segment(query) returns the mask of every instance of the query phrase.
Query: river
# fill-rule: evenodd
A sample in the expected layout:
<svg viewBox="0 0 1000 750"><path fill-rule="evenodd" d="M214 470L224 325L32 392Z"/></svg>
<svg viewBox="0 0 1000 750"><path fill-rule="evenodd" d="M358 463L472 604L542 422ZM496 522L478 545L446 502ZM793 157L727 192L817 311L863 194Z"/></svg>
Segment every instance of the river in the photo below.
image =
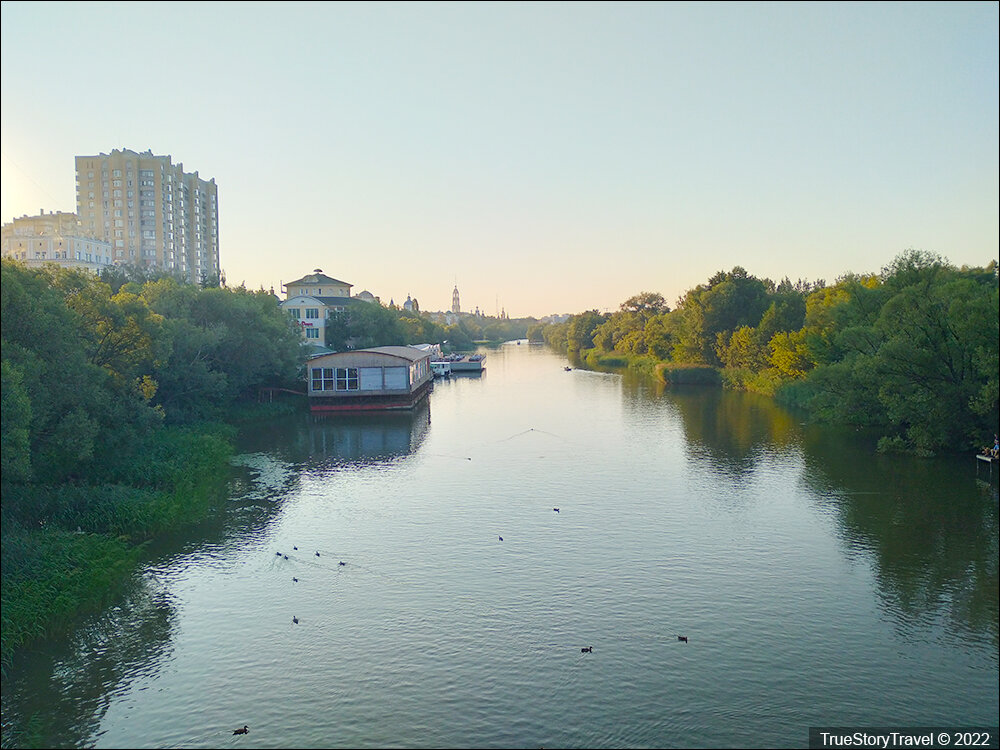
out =
<svg viewBox="0 0 1000 750"><path fill-rule="evenodd" d="M810 726L998 725L998 501L996 480L977 475L973 458L924 460L875 455L864 437L804 423L766 398L703 388L668 390L640 378L565 368L567 360L542 347L511 343L487 353L485 373L438 382L426 403L413 413L349 418L296 415L245 431L227 496L208 520L155 545L124 598L99 616L85 618L67 641L42 645L16 663L4 681L3 725L49 747L805 747Z"/></svg>

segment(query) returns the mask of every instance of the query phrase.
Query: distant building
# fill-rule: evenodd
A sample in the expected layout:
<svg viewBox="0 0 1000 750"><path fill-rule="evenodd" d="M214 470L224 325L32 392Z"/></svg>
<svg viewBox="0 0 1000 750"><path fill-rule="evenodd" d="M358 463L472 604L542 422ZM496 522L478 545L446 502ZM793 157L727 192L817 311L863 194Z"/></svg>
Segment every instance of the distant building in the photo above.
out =
<svg viewBox="0 0 1000 750"><path fill-rule="evenodd" d="M343 311L357 299L350 296L351 284L333 278L323 274L321 269L315 269L313 273L285 285L286 299L279 304L301 327L303 337L310 343L324 345L326 340L325 332L327 323L332 313Z"/></svg>
<svg viewBox="0 0 1000 750"><path fill-rule="evenodd" d="M115 149L109 154L75 157L77 214L84 230L111 243L114 262L179 272L193 282L221 275L219 251L219 220L218 191L214 178L206 181L200 178L198 172L186 173L181 163L173 164L171 157L154 155L150 150L140 153L126 149Z"/></svg>
<svg viewBox="0 0 1000 750"><path fill-rule="evenodd" d="M453 298L452 303L451 312L457 314L461 312L459 291L456 284L453 290Z"/></svg>
<svg viewBox="0 0 1000 750"><path fill-rule="evenodd" d="M98 274L103 268L113 264L112 247L110 243L84 230L76 214L65 212L51 212L47 214L43 209L38 216L23 216L3 225L0 235L2 243L2 256L20 261L29 267L52 263L65 267L86 269Z"/></svg>
<svg viewBox="0 0 1000 750"><path fill-rule="evenodd" d="M419 304L417 300L412 298L408 295L406 300L403 305L403 309L409 311L415 312L419 312Z"/></svg>
<svg viewBox="0 0 1000 750"><path fill-rule="evenodd" d="M321 355L308 360L307 388L311 412L335 411L366 411L411 409L427 396L432 386L431 351L405 346L387 346Z"/></svg>

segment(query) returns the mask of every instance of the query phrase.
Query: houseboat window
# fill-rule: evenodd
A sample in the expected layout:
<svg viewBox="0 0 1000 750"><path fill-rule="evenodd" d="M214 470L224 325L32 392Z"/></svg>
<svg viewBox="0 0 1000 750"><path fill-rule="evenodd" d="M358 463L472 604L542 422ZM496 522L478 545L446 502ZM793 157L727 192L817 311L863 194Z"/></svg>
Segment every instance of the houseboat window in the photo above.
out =
<svg viewBox="0 0 1000 750"><path fill-rule="evenodd" d="M319 319L319 312L318 308L307 308L305 312L306 312L306 319Z"/></svg>
<svg viewBox="0 0 1000 750"><path fill-rule="evenodd" d="M359 376L357 368L336 368L336 390L359 390Z"/></svg>
<svg viewBox="0 0 1000 750"><path fill-rule="evenodd" d="M333 390L335 385L333 368L311 368L312 378L312 391Z"/></svg>

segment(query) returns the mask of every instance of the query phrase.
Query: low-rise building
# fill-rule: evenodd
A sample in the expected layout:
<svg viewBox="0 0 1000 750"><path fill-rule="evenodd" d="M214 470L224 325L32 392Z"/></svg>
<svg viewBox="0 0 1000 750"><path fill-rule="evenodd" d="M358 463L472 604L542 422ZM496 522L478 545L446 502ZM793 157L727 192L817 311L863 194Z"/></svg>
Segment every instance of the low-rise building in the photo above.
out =
<svg viewBox="0 0 1000 750"><path fill-rule="evenodd" d="M330 277L322 273L321 269L316 269L313 273L295 281L285 284L286 299L279 304L300 326L303 337L307 342L321 346L325 344L327 322L333 313L344 311L347 307L355 301L350 295L351 284Z"/></svg>
<svg viewBox="0 0 1000 750"><path fill-rule="evenodd" d="M426 397L432 387L431 352L407 346L387 346L321 355L307 361L307 391L310 401L310 409L315 412L362 411L411 409Z"/></svg>
<svg viewBox="0 0 1000 750"><path fill-rule="evenodd" d="M76 214L68 212L42 212L36 216L23 216L3 225L0 235L0 253L3 257L19 261L30 267L37 267L46 264L55 264L63 267L84 269L97 273L113 263L111 243L84 230Z"/></svg>

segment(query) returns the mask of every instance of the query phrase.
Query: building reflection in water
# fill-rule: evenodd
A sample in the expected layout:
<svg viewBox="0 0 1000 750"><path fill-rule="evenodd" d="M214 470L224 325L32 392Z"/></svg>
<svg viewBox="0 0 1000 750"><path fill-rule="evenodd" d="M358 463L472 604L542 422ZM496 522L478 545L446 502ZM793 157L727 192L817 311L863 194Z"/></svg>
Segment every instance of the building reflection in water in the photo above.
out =
<svg viewBox="0 0 1000 750"><path fill-rule="evenodd" d="M426 400L413 410L396 412L385 412L362 414L312 415L308 430L308 455L307 464L313 467L367 464L394 460L405 457L417 451L424 440L430 428L430 407Z"/></svg>

